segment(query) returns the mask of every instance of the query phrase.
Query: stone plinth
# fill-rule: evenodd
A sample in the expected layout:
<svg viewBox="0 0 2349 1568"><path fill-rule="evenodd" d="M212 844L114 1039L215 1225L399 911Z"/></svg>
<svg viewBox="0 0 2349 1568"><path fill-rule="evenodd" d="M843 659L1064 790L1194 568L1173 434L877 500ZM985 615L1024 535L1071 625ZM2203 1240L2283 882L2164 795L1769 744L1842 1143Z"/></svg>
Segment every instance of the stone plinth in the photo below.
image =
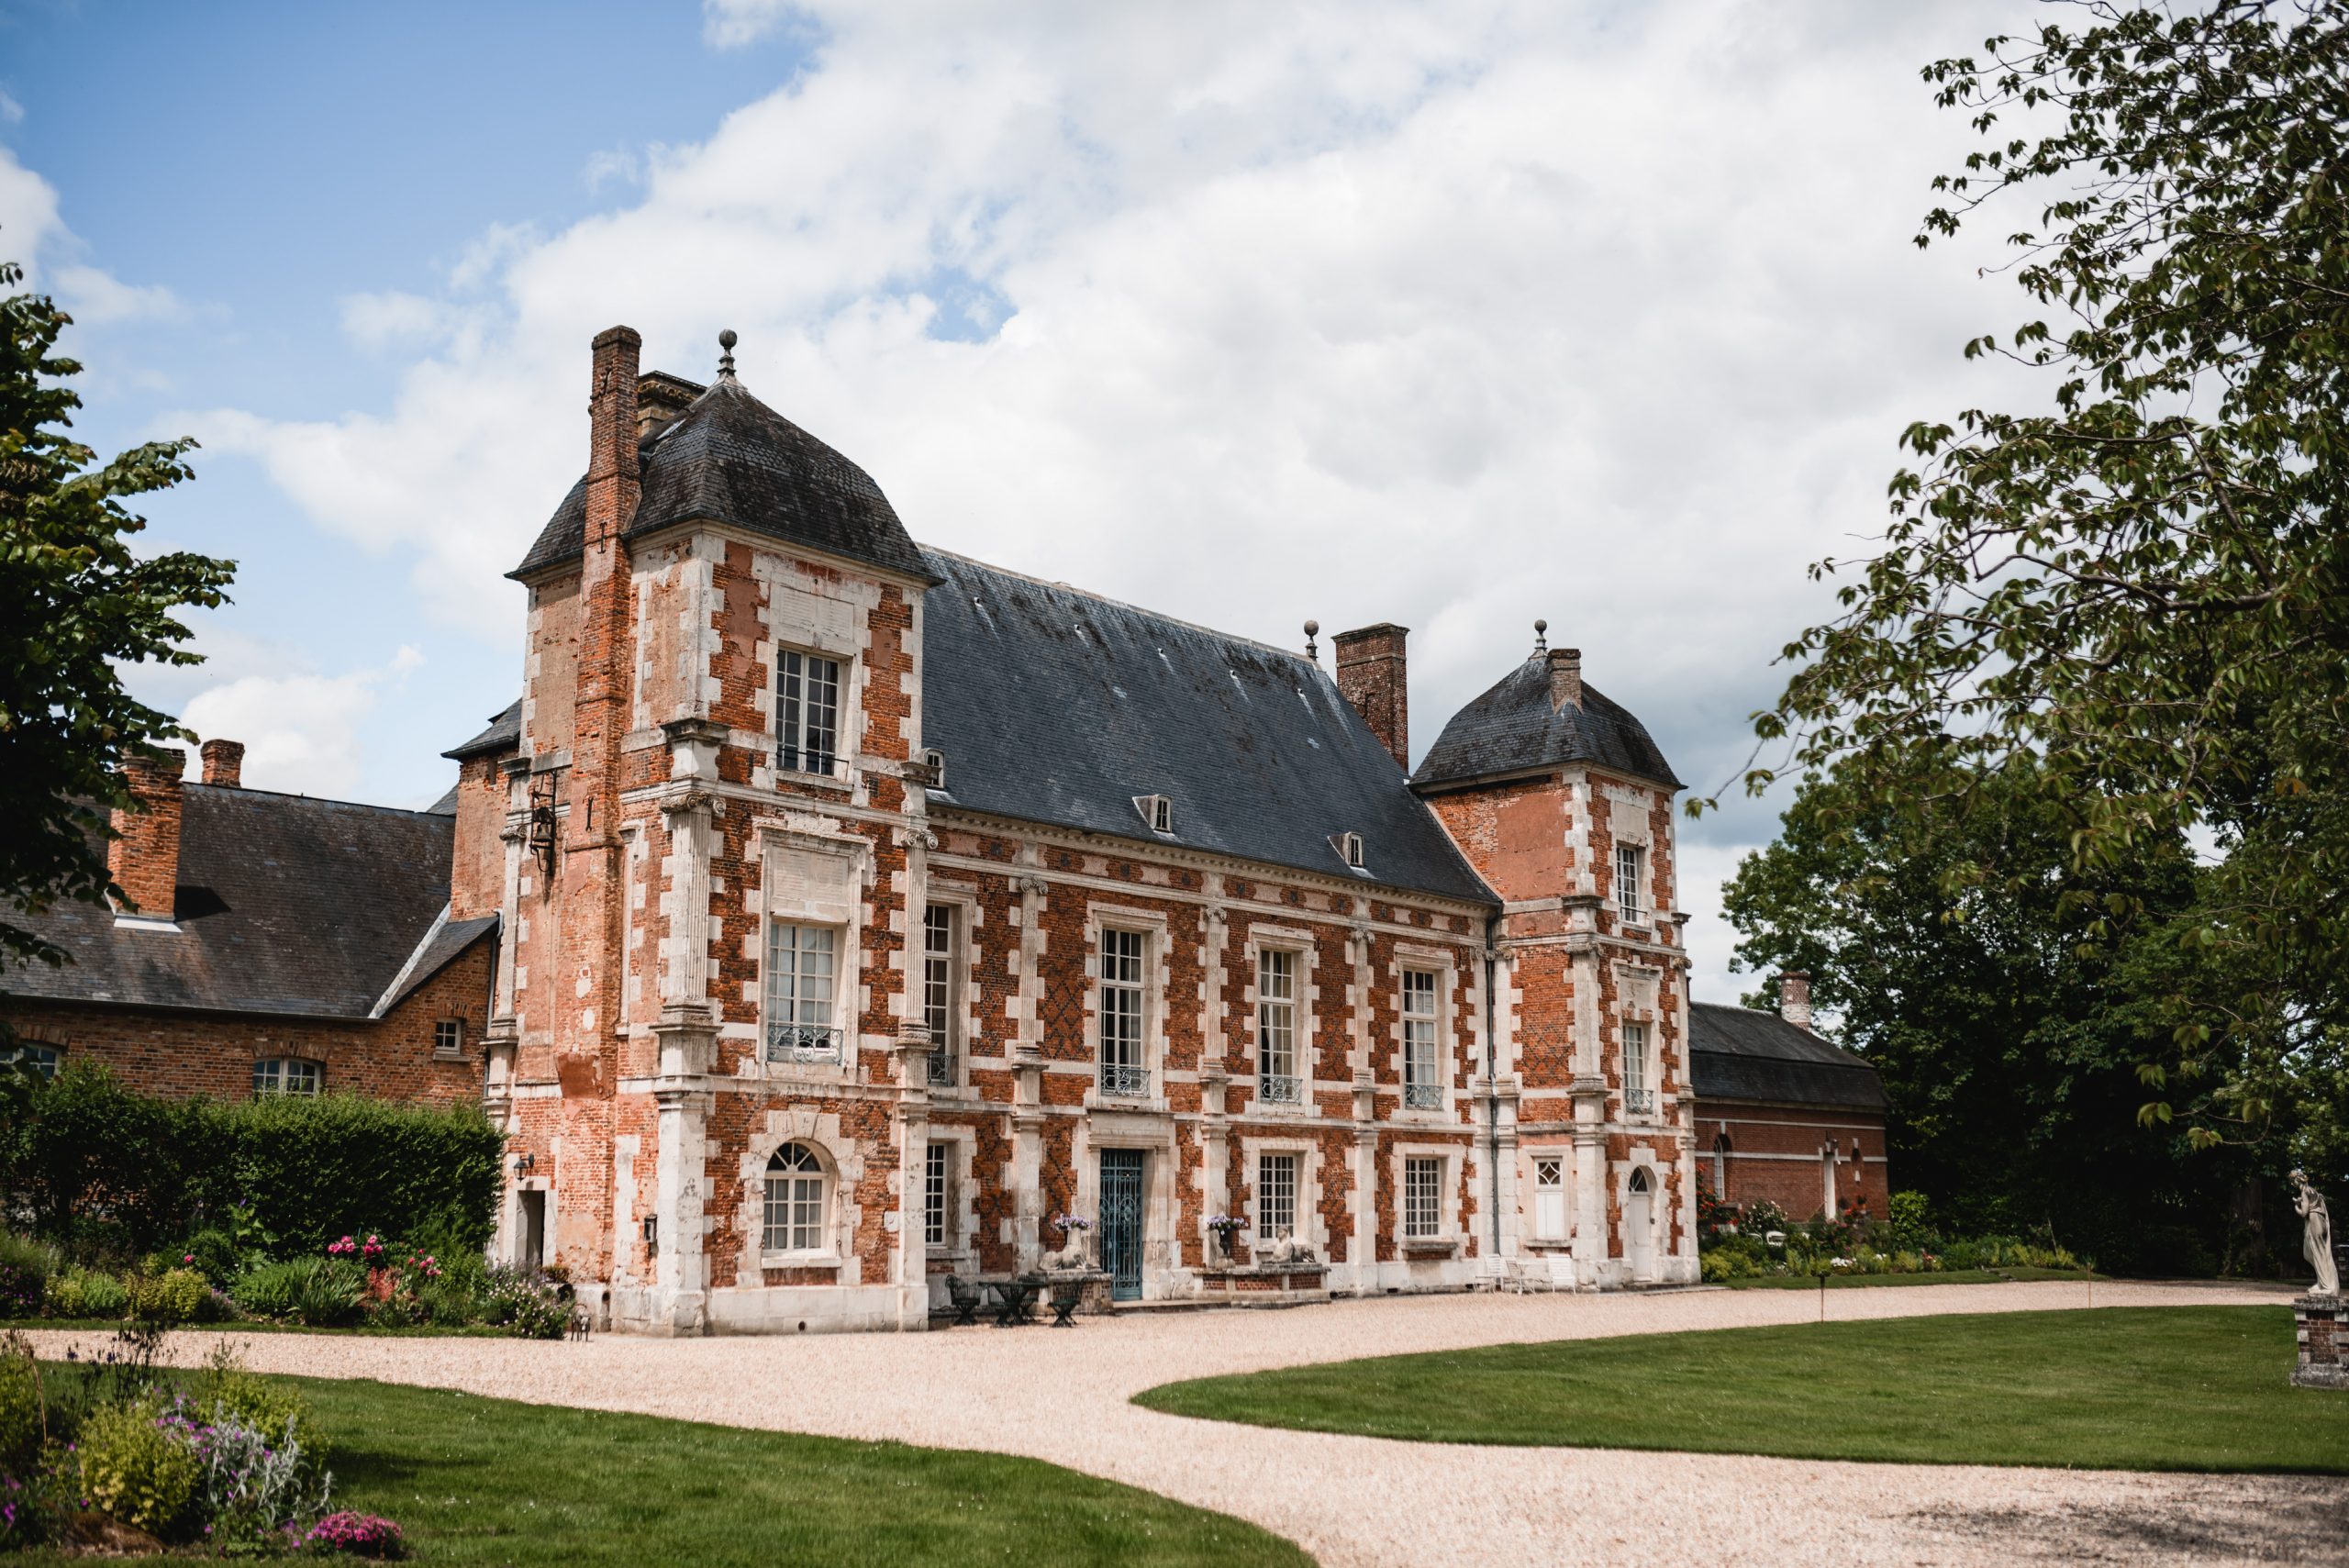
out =
<svg viewBox="0 0 2349 1568"><path fill-rule="evenodd" d="M1053 1289L1074 1280L1081 1283L1079 1315L1106 1316L1113 1311L1113 1277L1107 1270L1048 1271L1045 1275L1047 1283L1038 1297L1040 1310L1048 1310Z"/></svg>
<svg viewBox="0 0 2349 1568"><path fill-rule="evenodd" d="M2311 1295L2294 1299L2299 1361L2290 1381L2295 1386L2349 1391L2349 1297L2334 1295Z"/></svg>
<svg viewBox="0 0 2349 1568"><path fill-rule="evenodd" d="M1246 1264L1223 1263L1208 1267L1200 1273L1201 1293L1208 1299L1224 1299L1258 1305L1328 1300L1325 1262L1304 1262Z"/></svg>

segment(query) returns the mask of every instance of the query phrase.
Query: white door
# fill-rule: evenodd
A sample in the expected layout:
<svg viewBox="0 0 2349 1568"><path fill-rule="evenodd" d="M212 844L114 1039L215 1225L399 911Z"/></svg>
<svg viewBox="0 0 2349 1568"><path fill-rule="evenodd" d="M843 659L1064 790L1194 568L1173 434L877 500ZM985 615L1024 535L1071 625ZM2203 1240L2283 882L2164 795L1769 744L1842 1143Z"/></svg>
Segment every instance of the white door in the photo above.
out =
<svg viewBox="0 0 2349 1568"><path fill-rule="evenodd" d="M1644 1167L1631 1173L1625 1211L1626 1251L1633 1282L1646 1282L1653 1278L1653 1203L1650 1174Z"/></svg>

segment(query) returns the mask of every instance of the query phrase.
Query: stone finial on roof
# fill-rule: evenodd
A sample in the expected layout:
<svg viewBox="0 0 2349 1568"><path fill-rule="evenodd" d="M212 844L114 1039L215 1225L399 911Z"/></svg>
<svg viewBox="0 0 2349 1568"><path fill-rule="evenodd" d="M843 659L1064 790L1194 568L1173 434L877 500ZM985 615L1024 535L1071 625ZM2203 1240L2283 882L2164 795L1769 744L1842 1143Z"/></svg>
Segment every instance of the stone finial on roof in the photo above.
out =
<svg viewBox="0 0 2349 1568"><path fill-rule="evenodd" d="M718 377L723 380L735 380L735 364L732 351L738 340L738 336L732 328L720 330L718 339L721 353L718 368Z"/></svg>
<svg viewBox="0 0 2349 1568"><path fill-rule="evenodd" d="M1546 636L1547 623L1545 618L1537 618L1533 624L1536 634L1535 653L1546 652L1547 648Z"/></svg>
<svg viewBox="0 0 2349 1568"><path fill-rule="evenodd" d="M1315 639L1319 629L1318 620L1308 618L1304 624L1303 628L1307 638L1306 654L1309 660L1318 659L1318 649Z"/></svg>

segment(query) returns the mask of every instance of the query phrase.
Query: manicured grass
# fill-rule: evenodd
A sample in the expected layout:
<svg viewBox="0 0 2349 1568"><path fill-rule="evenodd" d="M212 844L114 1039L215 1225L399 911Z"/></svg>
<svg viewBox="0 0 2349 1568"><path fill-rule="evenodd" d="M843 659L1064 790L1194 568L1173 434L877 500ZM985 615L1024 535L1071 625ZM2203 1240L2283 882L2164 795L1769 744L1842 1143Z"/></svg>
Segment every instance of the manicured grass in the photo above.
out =
<svg viewBox="0 0 2349 1568"><path fill-rule="evenodd" d="M1993 1284L2043 1281L2069 1281L2085 1284L2088 1277L2076 1271L2017 1266L2012 1268L1951 1271L1934 1273L1826 1275L1829 1289L1885 1286ZM1731 1289L1763 1289L1819 1290L1818 1277L1773 1275L1741 1278L1720 1282ZM2109 1276L2092 1276L2100 1283Z"/></svg>
<svg viewBox="0 0 2349 1568"><path fill-rule="evenodd" d="M337 1505L395 1518L408 1534L414 1560L429 1563L713 1568L950 1563L1145 1564L1166 1568L1311 1564L1302 1549L1250 1523L1036 1461L967 1451L816 1438L519 1403L360 1381L295 1379L332 1443ZM5 1562L45 1565L79 1560L27 1552Z"/></svg>
<svg viewBox="0 0 2349 1568"><path fill-rule="evenodd" d="M1170 1413L1269 1426L1435 1441L1676 1450L1825 1459L2137 1469L2349 1473L2349 1396L2288 1386L2295 1358L2292 1315L2285 1307L2194 1307L1968 1315L1727 1329L1533 1344L1356 1361L1164 1385L1138 1396L1138 1404Z"/></svg>

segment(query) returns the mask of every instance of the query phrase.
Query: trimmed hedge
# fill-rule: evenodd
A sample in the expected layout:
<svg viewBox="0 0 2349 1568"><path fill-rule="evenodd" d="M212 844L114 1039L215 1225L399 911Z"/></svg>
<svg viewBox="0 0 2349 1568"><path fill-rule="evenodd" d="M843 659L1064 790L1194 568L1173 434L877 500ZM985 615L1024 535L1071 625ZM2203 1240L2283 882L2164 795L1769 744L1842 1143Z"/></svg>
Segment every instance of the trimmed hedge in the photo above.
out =
<svg viewBox="0 0 2349 1568"><path fill-rule="evenodd" d="M239 1245L280 1257L315 1255L340 1235L372 1230L405 1238L435 1237L451 1249L485 1247L501 1181L502 1138L477 1106L440 1109L340 1096L270 1096L248 1103L162 1099L128 1090L99 1065L76 1062L32 1092L28 1116L0 1133L0 1185L10 1209L30 1217L36 1234L63 1241L95 1240L139 1253L211 1226L230 1229Z"/></svg>

